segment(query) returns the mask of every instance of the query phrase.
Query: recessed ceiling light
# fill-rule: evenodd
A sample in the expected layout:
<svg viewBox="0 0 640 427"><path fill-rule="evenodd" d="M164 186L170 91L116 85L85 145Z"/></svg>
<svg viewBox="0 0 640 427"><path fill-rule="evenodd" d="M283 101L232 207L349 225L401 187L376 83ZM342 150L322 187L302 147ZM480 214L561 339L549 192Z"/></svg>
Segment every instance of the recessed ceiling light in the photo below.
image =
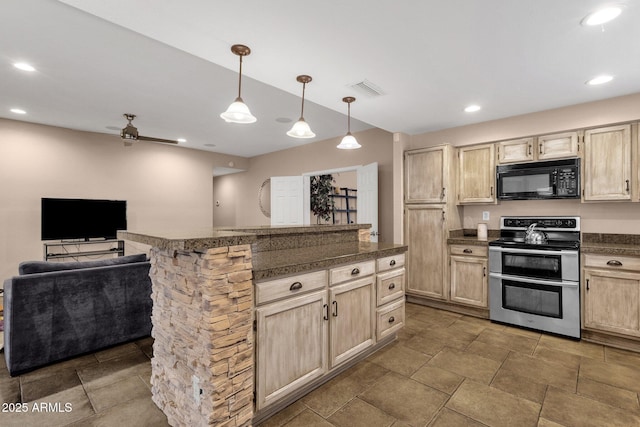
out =
<svg viewBox="0 0 640 427"><path fill-rule="evenodd" d="M179 138L176 140L180 143L184 143L188 141L187 140L183 138Z"/></svg>
<svg viewBox="0 0 640 427"><path fill-rule="evenodd" d="M208 144L204 144L204 146L210 147L214 147L217 145L210 143L206 143Z"/></svg>
<svg viewBox="0 0 640 427"><path fill-rule="evenodd" d="M36 70L33 66L27 63L20 62L18 63L13 63L14 67L23 71L25 71L32 72Z"/></svg>
<svg viewBox="0 0 640 427"><path fill-rule="evenodd" d="M612 6L603 8L588 15L581 21L582 25L593 26L600 25L610 21L614 19L619 16L622 11L621 7L617 6Z"/></svg>
<svg viewBox="0 0 640 427"><path fill-rule="evenodd" d="M602 84L607 83L613 80L613 76L607 75L601 75L595 77L591 79L586 82L585 83L589 85L598 85Z"/></svg>
<svg viewBox="0 0 640 427"><path fill-rule="evenodd" d="M476 112L480 110L481 110L481 106L477 105L469 105L463 110L466 112Z"/></svg>
<svg viewBox="0 0 640 427"><path fill-rule="evenodd" d="M17 114L26 114L26 111L22 109L17 108L14 108L10 109L11 112Z"/></svg>

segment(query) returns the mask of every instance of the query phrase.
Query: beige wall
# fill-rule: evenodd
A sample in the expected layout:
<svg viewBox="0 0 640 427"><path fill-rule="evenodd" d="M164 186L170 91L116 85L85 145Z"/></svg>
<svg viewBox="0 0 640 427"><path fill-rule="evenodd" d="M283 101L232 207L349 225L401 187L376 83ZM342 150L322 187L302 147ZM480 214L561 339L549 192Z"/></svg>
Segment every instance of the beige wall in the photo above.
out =
<svg viewBox="0 0 640 427"><path fill-rule="evenodd" d="M449 143L455 146L494 141L609 124L640 119L640 93L626 96L534 113L412 136L405 145L406 149L422 148L444 143ZM640 203L585 203L557 200L559 201L503 201L496 205L466 206L462 209L463 223L464 228L475 228L482 218L482 211L490 212L489 228L497 229L500 215L579 215L582 219L582 232L629 233L640 234Z"/></svg>
<svg viewBox="0 0 640 427"><path fill-rule="evenodd" d="M4 279L17 273L17 266L21 261L42 259L43 249L40 237L40 201L42 197L120 199L127 200L128 226L129 230L202 227L212 225L212 175L214 166L226 166L232 159L238 166L248 163L244 159L160 144L140 142L131 147L125 147L117 137L9 120L0 119L0 277ZM134 252L135 248L127 247L128 252Z"/></svg>
<svg viewBox="0 0 640 427"><path fill-rule="evenodd" d="M230 225L260 225L269 224L270 220L261 213L258 203L258 191L263 181L272 176L287 176L300 175L304 173L367 164L378 161L379 167L379 223L380 241L392 242L393 228L393 137L391 133L378 129L373 129L354 134L363 148L356 150L338 150L336 146L341 138L331 139L303 145L298 147L256 157L249 159L249 170L246 172L214 178L214 200L219 201L221 206L214 208L214 226Z"/></svg>

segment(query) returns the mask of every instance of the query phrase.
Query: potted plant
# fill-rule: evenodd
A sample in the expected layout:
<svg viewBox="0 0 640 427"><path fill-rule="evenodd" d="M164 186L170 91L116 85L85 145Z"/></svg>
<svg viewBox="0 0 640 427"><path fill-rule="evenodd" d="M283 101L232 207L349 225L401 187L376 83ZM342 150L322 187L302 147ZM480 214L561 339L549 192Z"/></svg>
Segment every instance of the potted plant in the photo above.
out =
<svg viewBox="0 0 640 427"><path fill-rule="evenodd" d="M320 224L322 220L326 222L331 219L334 208L334 199L330 196L333 191L333 183L335 182L331 174L325 174L327 175L312 176L310 180L310 208L311 210L317 218L317 223Z"/></svg>

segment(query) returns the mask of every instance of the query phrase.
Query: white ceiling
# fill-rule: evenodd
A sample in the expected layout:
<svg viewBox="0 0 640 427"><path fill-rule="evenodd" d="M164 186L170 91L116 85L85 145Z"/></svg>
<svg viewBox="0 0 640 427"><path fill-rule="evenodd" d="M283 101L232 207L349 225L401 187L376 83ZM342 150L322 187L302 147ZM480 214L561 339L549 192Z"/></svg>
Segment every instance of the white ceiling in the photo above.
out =
<svg viewBox="0 0 640 427"><path fill-rule="evenodd" d="M406 0L402 1L332 0L309 2L290 0L265 1L155 0L1 0L0 5L0 117L116 135L125 122L121 113L135 113L139 134L170 139L183 137L189 140L183 146L248 157L343 135L346 131L346 105L340 99L352 95L358 99L352 106L352 132L374 127L413 134L640 92L640 4L631 0L623 1L624 13L603 27L582 27L579 22L588 13L609 2L593 0ZM252 125L227 124L218 116L237 95L238 57L229 52L231 44L247 44L253 51L243 62L242 96L259 122ZM302 85L295 80L298 74L310 74L313 78L306 91L305 117L317 136L310 140L297 140L284 135L299 115ZM350 87L366 79L385 93L374 98ZM611 83L600 86L585 86L584 81L603 72L616 76ZM11 66L15 61L26 61L38 68L36 73L24 73ZM482 110L472 114L463 112L464 106L474 103L484 106ZM8 111L15 106L27 110L28 115L16 116Z"/></svg>

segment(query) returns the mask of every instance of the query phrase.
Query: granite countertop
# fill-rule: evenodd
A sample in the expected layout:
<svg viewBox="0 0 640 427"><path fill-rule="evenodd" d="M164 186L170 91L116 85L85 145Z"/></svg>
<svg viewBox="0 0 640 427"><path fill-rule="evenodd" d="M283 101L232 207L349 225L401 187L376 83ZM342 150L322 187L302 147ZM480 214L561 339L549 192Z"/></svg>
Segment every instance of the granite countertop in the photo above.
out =
<svg viewBox="0 0 640 427"><path fill-rule="evenodd" d="M640 256L640 235L634 234L613 234L591 233L583 233L581 239L581 244L580 249L582 253L614 255L619 255Z"/></svg>
<svg viewBox="0 0 640 427"><path fill-rule="evenodd" d="M217 247L242 245L254 243L257 239L256 235L251 233L232 231L224 231L212 228L200 229L176 231L134 232L130 231L118 231L117 238L145 244L162 249L191 251L204 250Z"/></svg>
<svg viewBox="0 0 640 427"><path fill-rule="evenodd" d="M489 241L497 239L500 235L500 231L491 229L487 231L488 239L486 240L478 240L477 235L477 231L474 229L458 229L456 230L450 230L449 235L447 242L449 245L454 244L466 245L483 246L487 246Z"/></svg>
<svg viewBox="0 0 640 427"><path fill-rule="evenodd" d="M333 232L348 231L352 231L371 228L371 224L340 224L336 225L330 224L322 224L318 225L283 226L271 226L267 225L261 226L249 226L227 227L216 227L215 230L224 231L242 232L254 234L259 236L268 235L301 234L299 233L323 233L328 231Z"/></svg>
<svg viewBox="0 0 640 427"><path fill-rule="evenodd" d="M407 251L407 245L365 242L351 242L334 245L323 245L292 249L266 251L253 254L253 264L254 280L258 281L308 271L328 268L347 263L371 259L375 257L384 257L403 253Z"/></svg>

